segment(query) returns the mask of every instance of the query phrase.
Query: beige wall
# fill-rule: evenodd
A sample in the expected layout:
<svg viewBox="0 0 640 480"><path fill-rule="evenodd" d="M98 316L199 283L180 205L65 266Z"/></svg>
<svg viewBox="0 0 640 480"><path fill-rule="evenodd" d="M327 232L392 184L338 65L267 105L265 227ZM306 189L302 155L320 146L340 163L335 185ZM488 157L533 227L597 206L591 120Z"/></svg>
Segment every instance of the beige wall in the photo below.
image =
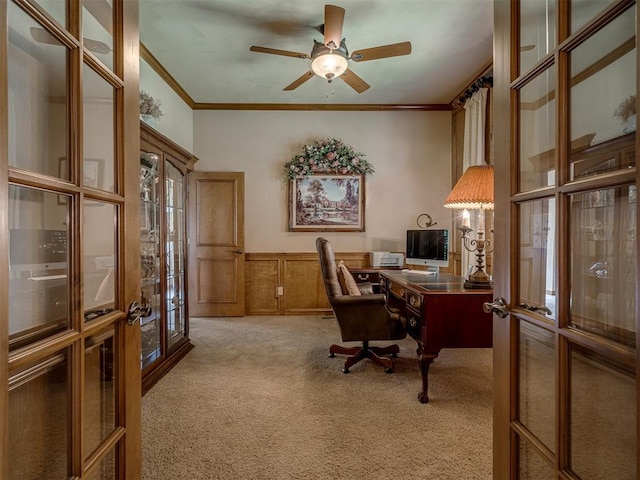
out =
<svg viewBox="0 0 640 480"><path fill-rule="evenodd" d="M191 109L152 68L140 57L140 89L145 91L153 97L161 102L161 109L164 115L158 120L155 129L189 151L193 151L193 114Z"/></svg>
<svg viewBox="0 0 640 480"><path fill-rule="evenodd" d="M440 228L451 228L451 212L441 206L451 187L451 112L316 112L274 111L194 111L194 154L199 158L196 171L245 171L245 252L315 252L314 241L318 233L287 233L287 187L282 178L282 166L305 145L316 139L331 137L340 138L356 150L364 153L377 171L366 180L366 232L322 234L331 240L337 251L369 251L373 250L404 251L405 230L417 228L416 219L420 213L429 213Z"/></svg>

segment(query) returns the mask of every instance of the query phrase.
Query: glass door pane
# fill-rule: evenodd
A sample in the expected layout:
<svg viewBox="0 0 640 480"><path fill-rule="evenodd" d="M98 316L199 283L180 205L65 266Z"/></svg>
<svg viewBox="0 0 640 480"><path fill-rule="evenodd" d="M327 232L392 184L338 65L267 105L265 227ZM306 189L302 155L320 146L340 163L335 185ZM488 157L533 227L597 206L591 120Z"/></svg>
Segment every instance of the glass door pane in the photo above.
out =
<svg viewBox="0 0 640 480"><path fill-rule="evenodd" d="M635 348L636 336L636 297L635 292L636 280L636 190L635 185L591 191L571 196L571 228L572 254L571 327L591 332Z"/></svg>
<svg viewBox="0 0 640 480"><path fill-rule="evenodd" d="M82 0L82 15L83 33L84 37L82 42L84 47L110 69L114 71L113 58L113 13L112 0Z"/></svg>
<svg viewBox="0 0 640 480"><path fill-rule="evenodd" d="M519 209L520 214L519 239L520 244L519 253L520 258L519 287L519 305L528 310L544 316L548 319L556 320L556 270L554 261L556 236L555 232L556 220L555 197L520 204Z"/></svg>
<svg viewBox="0 0 640 480"><path fill-rule="evenodd" d="M554 50L556 45L556 0L522 0L520 3L520 36L519 49L520 73L525 72L543 58Z"/></svg>
<svg viewBox="0 0 640 480"><path fill-rule="evenodd" d="M637 403L635 380L633 370L618 363L603 360L587 350L576 348L572 348L570 369L571 373L571 469L583 480L611 478L612 479L636 479L637 445L636 430L630 427L635 424Z"/></svg>
<svg viewBox="0 0 640 480"><path fill-rule="evenodd" d="M67 450L69 442L69 412L70 408L69 353L66 349L35 364L29 365L14 374L9 384L9 447L9 471L11 480L67 479L68 475Z"/></svg>
<svg viewBox="0 0 640 480"><path fill-rule="evenodd" d="M85 375L84 448L85 456L89 457L114 430L116 426L115 397L115 392L114 332L110 330L88 338L85 342Z"/></svg>
<svg viewBox="0 0 640 480"><path fill-rule="evenodd" d="M64 179L69 179L67 168L61 169L60 159L66 159L68 155L68 143L67 97L68 81L66 71L69 52L62 42L31 18L13 2L9 0L8 5L9 31L8 56L8 136L9 146L8 155L9 165L30 171Z"/></svg>
<svg viewBox="0 0 640 480"><path fill-rule="evenodd" d="M630 8L570 53L571 79L570 101L571 109L571 125L570 129L572 142L571 163L571 179L575 180L595 175L622 169L635 165L635 123L636 59L635 36L635 8Z"/></svg>
<svg viewBox="0 0 640 480"><path fill-rule="evenodd" d="M528 322L522 321L520 325L519 344L519 410L518 419L523 426L536 436L550 451L555 451L555 414L556 394L555 389L556 367L556 350L554 336L552 332L538 327Z"/></svg>
<svg viewBox="0 0 640 480"><path fill-rule="evenodd" d="M69 257L68 242L69 236L68 223L69 213L66 197L53 193L22 186L10 185L9 190L9 316L9 347L11 351L47 337L70 327L69 304Z"/></svg>
<svg viewBox="0 0 640 480"><path fill-rule="evenodd" d="M556 68L552 66L523 86L519 92L520 125L519 132L520 155L519 170L519 191L526 191L555 184L556 174L556 136L555 131L557 102L555 98Z"/></svg>

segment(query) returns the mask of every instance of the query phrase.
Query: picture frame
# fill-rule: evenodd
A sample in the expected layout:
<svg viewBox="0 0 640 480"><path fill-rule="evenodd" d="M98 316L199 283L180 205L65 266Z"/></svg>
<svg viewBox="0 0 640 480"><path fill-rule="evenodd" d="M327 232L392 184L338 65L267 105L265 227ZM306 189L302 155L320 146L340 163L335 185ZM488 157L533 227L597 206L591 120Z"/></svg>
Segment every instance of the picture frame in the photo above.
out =
<svg viewBox="0 0 640 480"><path fill-rule="evenodd" d="M352 175L346 175L317 173L307 176L299 176L290 180L288 210L289 214L288 231L295 232L365 232L365 178L364 174Z"/></svg>

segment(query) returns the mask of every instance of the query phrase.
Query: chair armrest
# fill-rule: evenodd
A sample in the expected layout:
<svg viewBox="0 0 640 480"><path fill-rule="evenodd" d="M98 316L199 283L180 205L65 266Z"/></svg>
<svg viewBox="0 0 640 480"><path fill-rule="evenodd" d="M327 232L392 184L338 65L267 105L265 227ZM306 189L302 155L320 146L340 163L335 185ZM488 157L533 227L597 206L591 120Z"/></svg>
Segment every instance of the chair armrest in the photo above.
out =
<svg viewBox="0 0 640 480"><path fill-rule="evenodd" d="M357 286L362 295L372 294L375 293L373 288L373 284L370 282L360 282L362 283L357 283Z"/></svg>
<svg viewBox="0 0 640 480"><path fill-rule="evenodd" d="M333 305L340 306L362 305L365 304L385 304L385 294L367 294L365 295L355 296L345 295L337 296L332 298L331 302Z"/></svg>

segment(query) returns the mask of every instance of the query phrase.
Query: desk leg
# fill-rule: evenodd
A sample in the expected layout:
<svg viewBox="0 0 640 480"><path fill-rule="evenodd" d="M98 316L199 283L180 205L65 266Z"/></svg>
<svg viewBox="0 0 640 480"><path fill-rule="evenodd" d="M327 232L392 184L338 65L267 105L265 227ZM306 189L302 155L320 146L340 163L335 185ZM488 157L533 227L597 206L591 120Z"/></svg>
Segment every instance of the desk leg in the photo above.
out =
<svg viewBox="0 0 640 480"><path fill-rule="evenodd" d="M422 403L429 403L428 390L428 378L429 368L431 364L438 355L422 353L419 349L418 354L418 359L421 371L422 383L422 391L418 395L418 400Z"/></svg>

